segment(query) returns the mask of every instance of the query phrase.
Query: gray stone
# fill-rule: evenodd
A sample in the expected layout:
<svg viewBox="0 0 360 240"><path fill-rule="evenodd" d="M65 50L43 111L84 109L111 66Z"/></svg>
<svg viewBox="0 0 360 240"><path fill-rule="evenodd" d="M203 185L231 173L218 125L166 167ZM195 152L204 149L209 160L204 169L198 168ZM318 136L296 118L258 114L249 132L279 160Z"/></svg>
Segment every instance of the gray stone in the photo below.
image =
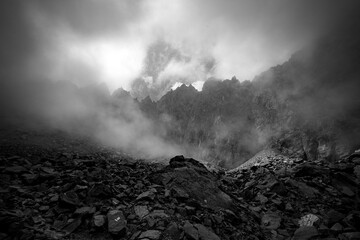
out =
<svg viewBox="0 0 360 240"><path fill-rule="evenodd" d="M96 227L100 227L104 226L106 219L107 218L103 215L95 215L93 219L94 224Z"/></svg>
<svg viewBox="0 0 360 240"><path fill-rule="evenodd" d="M262 220L261 218L262 227L266 229L274 230L280 227L281 222L281 218L278 214L269 212L263 215Z"/></svg>
<svg viewBox="0 0 360 240"><path fill-rule="evenodd" d="M285 208L285 210L289 211L293 211L294 210L291 204L290 203L286 203Z"/></svg>
<svg viewBox="0 0 360 240"><path fill-rule="evenodd" d="M199 172L191 168L177 168L170 172L162 174L163 180L164 185L165 184L166 188L171 189L172 194L176 188L176 196L180 198L185 198L189 196L195 199L200 203L208 206L213 209L224 208L230 208L232 205L232 199L226 193L219 189L218 184L212 177L208 171L206 174L199 174Z"/></svg>
<svg viewBox="0 0 360 240"><path fill-rule="evenodd" d="M141 219L147 215L149 214L148 207L146 206L135 206L134 209L136 215Z"/></svg>
<svg viewBox="0 0 360 240"><path fill-rule="evenodd" d="M77 194L73 191L69 191L69 192L64 193L61 198L62 202L68 204L68 205L77 206L80 202Z"/></svg>
<svg viewBox="0 0 360 240"><path fill-rule="evenodd" d="M258 193L255 199L258 201L260 201L261 204L266 204L264 203L268 202L268 198L263 195L259 193Z"/></svg>
<svg viewBox="0 0 360 240"><path fill-rule="evenodd" d="M331 230L337 233L341 232L343 230L343 226L339 223L334 224L331 228Z"/></svg>
<svg viewBox="0 0 360 240"><path fill-rule="evenodd" d="M59 196L60 195L56 194L52 196L49 201L52 202L57 202L59 200Z"/></svg>
<svg viewBox="0 0 360 240"><path fill-rule="evenodd" d="M69 234L75 231L81 224L82 223L81 218L76 218L78 219L75 219L66 225L62 230L66 232L68 234Z"/></svg>
<svg viewBox="0 0 360 240"><path fill-rule="evenodd" d="M318 236L319 233L318 232L316 228L312 226L313 227L304 226L299 228L295 231L293 238L293 240L304 240L311 239L313 237Z"/></svg>
<svg viewBox="0 0 360 240"><path fill-rule="evenodd" d="M75 214L83 215L87 214L91 214L95 213L96 209L94 207L90 207L86 206L84 207L83 207L76 209Z"/></svg>
<svg viewBox="0 0 360 240"><path fill-rule="evenodd" d="M144 199L153 200L155 198L155 194L156 190L155 189L151 189L151 190L144 192L139 195L138 196L136 200L140 200Z"/></svg>
<svg viewBox="0 0 360 240"><path fill-rule="evenodd" d="M199 234L197 229L188 221L186 221L183 227L184 232L187 237L188 238L192 240L198 240L199 238Z"/></svg>
<svg viewBox="0 0 360 240"><path fill-rule="evenodd" d="M27 171L28 170L24 167L20 166L14 166L12 167L8 167L4 169L4 172L7 173L17 174L22 173Z"/></svg>
<svg viewBox="0 0 360 240"><path fill-rule="evenodd" d="M359 182L360 180L360 165L358 165L354 167L354 174L357 178Z"/></svg>
<svg viewBox="0 0 360 240"><path fill-rule="evenodd" d="M166 214L164 210L155 210L153 211L145 217L147 218L150 217L148 218L152 218L156 219L158 218L160 219L164 219L169 218L169 215Z"/></svg>
<svg viewBox="0 0 360 240"><path fill-rule="evenodd" d="M354 211L352 212L342 220L345 222L348 226L350 226L355 229L360 229L360 211Z"/></svg>
<svg viewBox="0 0 360 240"><path fill-rule="evenodd" d="M319 221L319 217L315 216L317 215L312 214L308 214L302 217L301 218L299 222L299 225L300 227L305 226L313 226L315 222Z"/></svg>
<svg viewBox="0 0 360 240"><path fill-rule="evenodd" d="M360 232L346 232L348 233L343 233L338 236L339 239L342 240L360 240Z"/></svg>
<svg viewBox="0 0 360 240"><path fill-rule="evenodd" d="M294 187L298 188L301 193L310 198L314 198L315 196L319 194L319 191L316 189L307 185L307 184L290 179L286 182L288 183Z"/></svg>
<svg viewBox="0 0 360 240"><path fill-rule="evenodd" d="M39 209L41 211L45 211L49 210L49 206L40 206Z"/></svg>
<svg viewBox="0 0 360 240"><path fill-rule="evenodd" d="M144 232L139 236L139 239L144 239L144 238L148 239L152 239L155 240L160 238L162 232L157 230L148 230Z"/></svg>
<svg viewBox="0 0 360 240"><path fill-rule="evenodd" d="M199 237L200 240L220 240L220 238L214 233L204 226L200 224L194 224L195 228L197 228Z"/></svg>
<svg viewBox="0 0 360 240"><path fill-rule="evenodd" d="M181 233L179 229L177 224L174 222L170 224L164 232L162 236L163 240L180 240L181 237Z"/></svg>
<svg viewBox="0 0 360 240"><path fill-rule="evenodd" d="M23 174L22 176L25 183L29 184L33 184L36 183L37 179L38 181L39 176L35 174Z"/></svg>
<svg viewBox="0 0 360 240"><path fill-rule="evenodd" d="M111 234L118 235L122 235L126 233L126 220L122 212L123 211L115 210L110 210L107 215L108 223L108 230Z"/></svg>
<svg viewBox="0 0 360 240"><path fill-rule="evenodd" d="M345 215L335 210L331 210L326 214L325 219L325 221L328 227L329 227L343 219L345 216Z"/></svg>

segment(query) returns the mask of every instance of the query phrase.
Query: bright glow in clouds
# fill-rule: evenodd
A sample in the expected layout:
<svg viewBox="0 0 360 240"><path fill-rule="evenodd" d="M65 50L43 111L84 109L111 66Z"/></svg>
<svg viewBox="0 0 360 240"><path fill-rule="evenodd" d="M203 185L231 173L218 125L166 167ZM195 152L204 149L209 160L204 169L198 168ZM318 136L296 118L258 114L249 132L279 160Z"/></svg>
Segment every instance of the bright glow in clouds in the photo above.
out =
<svg viewBox="0 0 360 240"><path fill-rule="evenodd" d="M130 84L131 80L137 77L141 73L142 67L142 63L146 53L142 45L130 42L126 43L100 43L99 46L95 45L95 52L98 57L98 62L103 75L104 80L108 83L111 90L115 90L117 88L122 87L127 90L130 90Z"/></svg>
<svg viewBox="0 0 360 240"><path fill-rule="evenodd" d="M113 91L121 87L127 90L130 90L131 80L137 77L141 73L143 60L147 54L142 44L130 41L126 42L120 40L116 41L105 41L107 40L87 43L70 43L68 47L69 55L73 58L84 62L88 64L99 72L100 80L106 83L111 91Z"/></svg>
<svg viewBox="0 0 360 240"><path fill-rule="evenodd" d="M158 73L158 79L153 79L149 82L152 86L163 85L164 81L171 83L182 82L187 84L205 80L210 77L226 79L235 75L240 81L249 80L270 67L286 61L294 51L298 50L306 39L312 25L302 25L306 22L314 23L315 19L307 18L307 22L301 14L313 10L312 15L322 17L312 7L301 12L297 6L303 1L276 0L278 1L230 0L219 1L211 0L158 0L124 1L119 4L115 1L105 2L103 6L95 1L77 0L76 4L66 1L59 3L46 5L40 1L35 3L29 2L29 13L30 19L36 28L37 36L47 48L39 54L52 56L54 64L52 71L56 71L59 79L70 79L69 75L82 77L91 75L99 82L106 82L111 92L120 87L130 91L131 83L137 78L146 77L144 64L149 46L159 41L164 41L189 59L172 59L168 65ZM88 74L77 74L78 68L72 66L81 66L92 71ZM63 48L67 52L67 56L63 57ZM208 65L209 59L213 62L213 67ZM304 29L310 29L309 31L300 31Z"/></svg>

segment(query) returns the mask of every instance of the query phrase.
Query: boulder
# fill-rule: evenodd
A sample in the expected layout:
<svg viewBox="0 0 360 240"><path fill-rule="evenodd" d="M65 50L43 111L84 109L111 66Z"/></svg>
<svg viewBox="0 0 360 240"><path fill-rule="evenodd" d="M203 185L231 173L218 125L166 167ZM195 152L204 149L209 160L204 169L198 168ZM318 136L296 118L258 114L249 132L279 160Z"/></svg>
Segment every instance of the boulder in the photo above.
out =
<svg viewBox="0 0 360 240"><path fill-rule="evenodd" d="M105 215L95 215L93 218L93 222L95 227L103 227L106 221L106 219Z"/></svg>
<svg viewBox="0 0 360 240"><path fill-rule="evenodd" d="M148 230L146 231L141 233L141 236L140 234L139 239L148 239L155 240L160 239L160 237L162 233L161 231L155 230Z"/></svg>
<svg viewBox="0 0 360 240"><path fill-rule="evenodd" d="M270 212L265 214L264 214L261 220L262 226L263 228L271 230L275 230L279 228L281 223L281 218L278 214Z"/></svg>
<svg viewBox="0 0 360 240"><path fill-rule="evenodd" d="M315 226L313 225L321 219L317 216L313 214L308 214L302 217L301 218L299 222L299 225L300 227L305 226Z"/></svg>
<svg viewBox="0 0 360 240"><path fill-rule="evenodd" d="M149 214L148 207L146 206L135 206L134 209L136 215L141 219L145 216Z"/></svg>
<svg viewBox="0 0 360 240"><path fill-rule="evenodd" d="M346 232L348 233L343 233L338 236L339 239L342 240L360 240L360 232Z"/></svg>
<svg viewBox="0 0 360 240"><path fill-rule="evenodd" d="M200 224L195 224L194 226L198 231L199 239L202 240L220 240L220 238L214 233L206 227Z"/></svg>
<svg viewBox="0 0 360 240"><path fill-rule="evenodd" d="M208 171L205 166L193 159L188 159L179 157L170 161L172 165L158 176L162 181L163 185L170 190L173 196L183 199L191 198L194 199L200 203L214 209L223 208L232 208L232 200L228 194L219 189L219 183L216 176Z"/></svg>
<svg viewBox="0 0 360 240"><path fill-rule="evenodd" d="M184 232L188 239L193 240L199 240L199 234L197 229L188 221L186 221L183 227Z"/></svg>
<svg viewBox="0 0 360 240"><path fill-rule="evenodd" d="M302 226L304 227L301 227L296 230L292 239L295 240L305 240L312 239L314 237L318 236L319 234L316 228L312 226L311 227L307 226Z"/></svg>
<svg viewBox="0 0 360 240"><path fill-rule="evenodd" d="M114 235L119 235L123 236L126 232L126 227L127 223L122 211L116 210L111 210L107 213L108 227L108 232Z"/></svg>
<svg viewBox="0 0 360 240"><path fill-rule="evenodd" d="M69 191L62 194L61 198L61 202L65 205L74 207L80 204L80 201L78 195L73 191Z"/></svg>
<svg viewBox="0 0 360 240"><path fill-rule="evenodd" d="M170 223L166 230L163 232L162 237L163 240L180 240L181 238L181 233L179 229L177 224L174 222L172 223Z"/></svg>

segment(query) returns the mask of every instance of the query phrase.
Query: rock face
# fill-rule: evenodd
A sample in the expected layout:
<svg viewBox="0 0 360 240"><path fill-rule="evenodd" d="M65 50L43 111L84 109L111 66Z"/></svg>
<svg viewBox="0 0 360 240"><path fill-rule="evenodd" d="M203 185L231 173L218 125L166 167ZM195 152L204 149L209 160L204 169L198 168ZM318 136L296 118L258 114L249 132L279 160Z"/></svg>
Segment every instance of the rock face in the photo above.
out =
<svg viewBox="0 0 360 240"><path fill-rule="evenodd" d="M188 146L200 157L217 163L222 167L233 168L238 166L253 156L265 146L269 144L274 144L284 153L300 157L304 156L310 161L321 159L332 161L348 154L360 145L360 127L359 120L360 116L358 94L360 90L358 61L360 54L358 46L360 42L360 36L353 36L358 29L354 23L353 27L338 29L309 46L296 53L285 63L275 66L260 74L251 81L237 80L235 76L231 79L222 80L208 79L204 84L201 92L197 92L193 86L183 85L175 90L170 91L157 101L153 103L150 99L140 102L140 107L146 115L153 119L162 127L167 129L167 139Z"/></svg>

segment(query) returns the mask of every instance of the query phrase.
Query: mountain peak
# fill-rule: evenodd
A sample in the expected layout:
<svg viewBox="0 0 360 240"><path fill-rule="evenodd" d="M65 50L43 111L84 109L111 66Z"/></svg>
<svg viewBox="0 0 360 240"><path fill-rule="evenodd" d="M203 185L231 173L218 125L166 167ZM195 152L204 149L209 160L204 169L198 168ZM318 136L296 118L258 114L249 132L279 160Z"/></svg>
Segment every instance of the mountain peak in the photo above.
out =
<svg viewBox="0 0 360 240"><path fill-rule="evenodd" d="M117 89L117 90L113 92L112 97L119 99L132 99L132 98L129 91L124 90L123 88L121 88Z"/></svg>

